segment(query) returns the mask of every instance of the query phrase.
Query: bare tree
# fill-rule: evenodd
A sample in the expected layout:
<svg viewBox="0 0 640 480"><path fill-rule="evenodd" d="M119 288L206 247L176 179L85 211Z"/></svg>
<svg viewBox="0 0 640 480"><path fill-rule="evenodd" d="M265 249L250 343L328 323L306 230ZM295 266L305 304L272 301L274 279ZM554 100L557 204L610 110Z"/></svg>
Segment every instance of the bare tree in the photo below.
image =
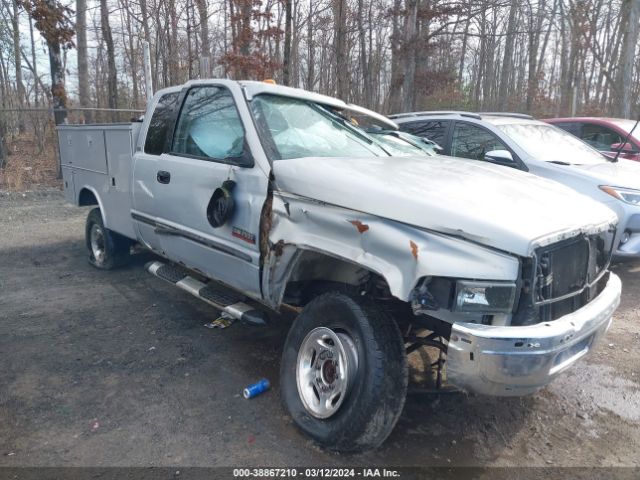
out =
<svg viewBox="0 0 640 480"><path fill-rule="evenodd" d="M238 79L274 78L287 85L309 88L386 112L439 108L494 108L526 111L538 115L582 113L628 116L634 113L635 100L640 90L640 61L636 55L640 26L640 0L452 0L102 0L98 9L87 9L86 0L76 0L76 22L78 50L78 104L111 107L140 104L141 95L142 39L151 44L152 80L156 88L178 84L198 74L205 77L213 73ZM64 53L72 44L73 29L60 0L0 0L0 47L9 54L0 58L1 85L5 104L14 106L46 100L44 89L55 91L55 105L64 105ZM20 36L22 3L39 30L47 32L53 79L37 73L37 49L31 36L30 57L27 35ZM55 15L41 15L45 8L53 9ZM101 46L97 49L86 49L93 41Z"/></svg>
<svg viewBox="0 0 640 480"><path fill-rule="evenodd" d="M13 14L11 19L12 23L14 50L15 73L18 101L18 105L20 106L24 105L25 97L25 90L23 80L21 59L20 44L19 17L19 9L17 0L12 0L12 6ZM20 128L24 130L24 125L21 121Z"/></svg>
<svg viewBox="0 0 640 480"><path fill-rule="evenodd" d="M207 4L207 0L195 0L198 11L200 25L201 39L201 61L200 65L201 69L200 73L201 79L210 76L210 44L208 22L209 21Z"/></svg>
<svg viewBox="0 0 640 480"><path fill-rule="evenodd" d="M335 73L337 89L336 94L340 99L348 100L350 91L349 82L349 72L347 60L347 0L333 0L334 26Z"/></svg>
<svg viewBox="0 0 640 480"><path fill-rule="evenodd" d="M108 91L107 96L109 108L114 109L118 108L118 92L117 75L115 59L115 51L112 33L109 21L109 10L107 4L107 0L100 0L100 12L102 36L106 46L107 54L107 85ZM112 111L112 119L114 122L118 116Z"/></svg>
<svg viewBox="0 0 640 480"><path fill-rule="evenodd" d="M622 9L622 18L623 38L620 59L620 66L617 81L617 99L615 107L615 114L628 119L631 115L632 107L632 90L633 72L635 60L635 54L637 46L640 27L640 0L623 0Z"/></svg>
<svg viewBox="0 0 640 480"><path fill-rule="evenodd" d="M23 0L22 5L35 21L35 25L45 40L48 46L51 81L51 90L56 124L64 123L67 116L67 97L65 83L65 71L63 65L63 49L72 48L74 32L70 18L73 12L56 0Z"/></svg>
<svg viewBox="0 0 640 480"><path fill-rule="evenodd" d="M293 13L292 0L284 0L285 10L285 26L284 41L283 64L283 82L286 86L291 84L291 47L293 23Z"/></svg>
<svg viewBox="0 0 640 480"><path fill-rule="evenodd" d="M88 59L87 54L86 10L86 0L76 0L76 28L78 77L78 85L79 103L81 107L88 107L91 105L89 89ZM92 122L91 111L85 111L84 117L87 122Z"/></svg>
<svg viewBox="0 0 640 480"><path fill-rule="evenodd" d="M513 74L513 61L516 27L517 11L519 2L516 0L512 0L509 7L509 12L506 31L505 45L502 65L500 77L500 81L498 95L498 108L502 109L506 106L509 90L509 82Z"/></svg>

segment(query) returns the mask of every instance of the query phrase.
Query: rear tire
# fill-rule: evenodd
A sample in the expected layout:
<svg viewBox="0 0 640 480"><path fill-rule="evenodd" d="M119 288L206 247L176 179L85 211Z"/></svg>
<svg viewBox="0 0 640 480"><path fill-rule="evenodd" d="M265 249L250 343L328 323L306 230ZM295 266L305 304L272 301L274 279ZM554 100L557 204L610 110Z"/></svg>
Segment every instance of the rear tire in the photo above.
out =
<svg viewBox="0 0 640 480"><path fill-rule="evenodd" d="M89 262L95 267L100 269L109 270L125 265L129 260L130 254L131 240L104 227L102 216L99 208L94 208L89 212L86 223L85 233L86 245L89 251Z"/></svg>
<svg viewBox="0 0 640 480"><path fill-rule="evenodd" d="M403 409L407 391L408 373L405 349L401 334L394 320L372 301L366 298L331 291L309 302L295 321L286 339L281 366L281 392L284 404L298 427L322 446L344 452L365 450L377 447L386 439L394 427Z"/></svg>

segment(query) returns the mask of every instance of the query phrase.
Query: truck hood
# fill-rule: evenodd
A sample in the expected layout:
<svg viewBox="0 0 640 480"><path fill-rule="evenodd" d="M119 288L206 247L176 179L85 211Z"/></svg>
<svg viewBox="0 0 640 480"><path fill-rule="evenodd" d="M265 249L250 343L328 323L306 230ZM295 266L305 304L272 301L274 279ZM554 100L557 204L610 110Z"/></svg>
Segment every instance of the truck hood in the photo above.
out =
<svg viewBox="0 0 640 480"><path fill-rule="evenodd" d="M606 185L640 190L640 162L624 159L620 159L616 162L606 162L590 165L575 165L571 168L578 168L583 173L596 180L599 185Z"/></svg>
<svg viewBox="0 0 640 480"><path fill-rule="evenodd" d="M522 256L529 256L534 248L583 232L591 232L616 222L616 214L605 206L555 182L512 169L482 162L439 156L435 157L392 157L342 158L311 157L274 161L273 168L276 184L279 190L364 213L459 237Z"/></svg>

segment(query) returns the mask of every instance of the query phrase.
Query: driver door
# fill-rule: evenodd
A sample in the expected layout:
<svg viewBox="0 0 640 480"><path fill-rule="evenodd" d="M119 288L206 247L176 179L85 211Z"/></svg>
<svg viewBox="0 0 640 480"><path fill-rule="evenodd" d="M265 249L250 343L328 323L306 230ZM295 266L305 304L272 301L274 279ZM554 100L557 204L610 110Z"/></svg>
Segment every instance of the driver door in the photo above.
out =
<svg viewBox="0 0 640 480"><path fill-rule="evenodd" d="M260 297L260 261L259 238L261 210L267 196L268 180L263 171L256 167L245 137L245 130L235 102L245 101L239 88L235 91L224 85L197 84L182 92L181 104L170 148L158 158L156 177L157 225L156 230L163 250L166 256L210 277L221 281L251 296ZM234 185L232 189L224 188L230 193L234 206L232 212L220 227L210 220L218 200L212 198L217 190L229 185L230 180Z"/></svg>

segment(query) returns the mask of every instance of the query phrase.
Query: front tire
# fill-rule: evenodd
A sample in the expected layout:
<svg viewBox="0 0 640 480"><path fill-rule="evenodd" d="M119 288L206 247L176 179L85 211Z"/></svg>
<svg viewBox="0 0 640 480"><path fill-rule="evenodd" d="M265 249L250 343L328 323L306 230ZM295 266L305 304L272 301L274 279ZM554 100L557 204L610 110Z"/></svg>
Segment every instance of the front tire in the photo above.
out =
<svg viewBox="0 0 640 480"><path fill-rule="evenodd" d="M129 262L131 241L125 237L105 228L100 209L95 207L89 212L86 223L85 234L86 245L89 251L89 262L97 268L107 270L113 269L124 265Z"/></svg>
<svg viewBox="0 0 640 480"><path fill-rule="evenodd" d="M284 404L298 427L322 446L339 451L361 451L377 447L387 438L397 422L405 402L408 379L407 361L402 337L394 320L372 301L366 298L335 292L322 295L309 302L295 321L286 339L281 366L281 391Z"/></svg>

